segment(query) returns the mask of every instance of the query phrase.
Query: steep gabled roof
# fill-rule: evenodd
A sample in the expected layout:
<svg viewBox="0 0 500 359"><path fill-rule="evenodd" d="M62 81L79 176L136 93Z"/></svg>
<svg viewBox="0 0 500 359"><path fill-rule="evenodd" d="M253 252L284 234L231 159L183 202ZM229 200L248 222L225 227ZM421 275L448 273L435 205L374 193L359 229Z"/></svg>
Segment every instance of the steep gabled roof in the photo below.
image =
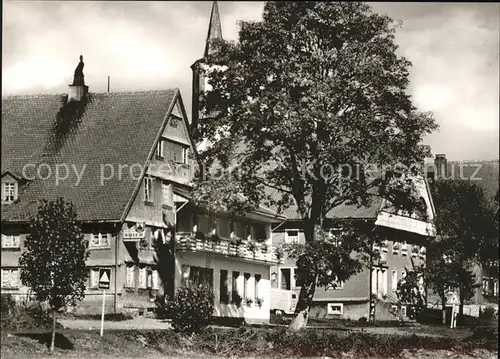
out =
<svg viewBox="0 0 500 359"><path fill-rule="evenodd" d="M119 221L124 215L153 146L173 104L180 95L177 89L155 91L89 94L88 101L66 105L66 95L40 95L4 97L2 107L2 154L1 163L2 171L21 173L32 179L20 189L19 200L12 204L2 206L2 221L25 221L36 212L38 200L61 197L74 203L80 221ZM54 173L57 164L63 178L66 165L69 170L67 179L57 182ZM111 177L111 167L115 172ZM75 173L81 174L81 180ZM37 168L41 168L37 176Z"/></svg>
<svg viewBox="0 0 500 359"><path fill-rule="evenodd" d="M382 202L382 198L376 195L378 190L373 188L368 191L373 194L372 199L370 204L366 206L359 206L355 204L348 204L345 202L337 206L328 212L326 217L329 219L370 219L375 220L381 208ZM287 220L292 221L302 220L296 205L287 208L282 211L281 215L287 218ZM274 197L277 200L281 197L277 190L268 189L267 193Z"/></svg>

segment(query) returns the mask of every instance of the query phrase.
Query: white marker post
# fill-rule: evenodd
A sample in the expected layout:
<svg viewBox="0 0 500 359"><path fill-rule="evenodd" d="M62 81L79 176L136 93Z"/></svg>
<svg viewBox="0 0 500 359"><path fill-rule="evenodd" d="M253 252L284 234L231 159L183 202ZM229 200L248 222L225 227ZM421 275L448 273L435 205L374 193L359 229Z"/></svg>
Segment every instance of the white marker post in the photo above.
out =
<svg viewBox="0 0 500 359"><path fill-rule="evenodd" d="M453 303L452 308L451 315L450 324L450 328L453 328L455 313L455 306Z"/></svg>
<svg viewBox="0 0 500 359"><path fill-rule="evenodd" d="M104 290L103 291L102 307L101 324L100 335L102 338L103 334L104 325L105 309L105 290L110 288L110 275L111 270L109 269L100 269L99 282L99 288Z"/></svg>

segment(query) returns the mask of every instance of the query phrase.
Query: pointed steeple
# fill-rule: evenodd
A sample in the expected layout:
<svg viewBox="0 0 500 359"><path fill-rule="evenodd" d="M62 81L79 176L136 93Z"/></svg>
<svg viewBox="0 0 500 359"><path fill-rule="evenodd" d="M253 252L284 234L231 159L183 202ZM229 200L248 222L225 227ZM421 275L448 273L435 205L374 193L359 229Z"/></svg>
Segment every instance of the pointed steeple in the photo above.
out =
<svg viewBox="0 0 500 359"><path fill-rule="evenodd" d="M210 42L215 39L222 39L222 31L219 12L217 1L214 1L212 7L209 26L204 54L204 57L213 52L212 51Z"/></svg>

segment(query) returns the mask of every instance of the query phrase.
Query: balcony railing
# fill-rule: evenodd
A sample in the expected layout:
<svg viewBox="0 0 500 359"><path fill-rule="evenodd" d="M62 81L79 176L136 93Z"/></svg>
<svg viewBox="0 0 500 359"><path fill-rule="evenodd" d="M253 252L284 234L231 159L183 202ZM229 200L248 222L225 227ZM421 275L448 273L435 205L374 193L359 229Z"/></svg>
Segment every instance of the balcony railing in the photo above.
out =
<svg viewBox="0 0 500 359"><path fill-rule="evenodd" d="M251 241L243 241L240 243L226 239L221 238L220 240L216 241L210 238L203 239L191 232L178 232L176 235L176 242L177 250L183 251L202 252L214 253L230 257L238 257L249 260L255 261L266 262L274 264L279 264L281 261L281 254L273 247L268 246L264 243L259 243Z"/></svg>

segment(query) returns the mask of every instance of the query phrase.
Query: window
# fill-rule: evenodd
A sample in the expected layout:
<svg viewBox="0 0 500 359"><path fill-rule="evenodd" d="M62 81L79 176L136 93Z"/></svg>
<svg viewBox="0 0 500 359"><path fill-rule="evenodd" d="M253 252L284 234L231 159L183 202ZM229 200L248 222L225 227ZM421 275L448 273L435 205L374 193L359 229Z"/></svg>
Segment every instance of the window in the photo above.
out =
<svg viewBox="0 0 500 359"><path fill-rule="evenodd" d="M155 290L159 289L159 275L157 270L155 269L153 270L152 271L152 289L156 289Z"/></svg>
<svg viewBox="0 0 500 359"><path fill-rule="evenodd" d="M171 206L173 203L173 189L171 184L163 183L162 184L162 204Z"/></svg>
<svg viewBox="0 0 500 359"><path fill-rule="evenodd" d="M171 117L170 122L170 126L176 128L178 125L178 119L175 117Z"/></svg>
<svg viewBox="0 0 500 359"><path fill-rule="evenodd" d="M156 149L156 157L159 158L163 159L164 155L164 144L162 139L161 138L158 142Z"/></svg>
<svg viewBox="0 0 500 359"><path fill-rule="evenodd" d="M152 189L153 179L149 177L145 177L147 178L144 178L144 201L147 202L153 202L153 198Z"/></svg>
<svg viewBox="0 0 500 359"><path fill-rule="evenodd" d="M382 269L382 293L383 295L387 295L388 291L388 270L386 269Z"/></svg>
<svg viewBox="0 0 500 359"><path fill-rule="evenodd" d="M382 243L382 251L384 252L388 252L388 240L383 240Z"/></svg>
<svg viewBox="0 0 500 359"><path fill-rule="evenodd" d="M401 309L401 315L402 317L406 317L407 315L407 308L406 306L402 306Z"/></svg>
<svg viewBox="0 0 500 359"><path fill-rule="evenodd" d="M3 182L2 191L3 189L2 198L2 202L10 203L16 200L16 191L17 183L13 182Z"/></svg>
<svg viewBox="0 0 500 359"><path fill-rule="evenodd" d="M413 245L411 248L412 253L411 254L412 257L416 257L419 253L419 246Z"/></svg>
<svg viewBox="0 0 500 359"><path fill-rule="evenodd" d="M198 285L206 286L210 288L211 290L213 287L213 269L209 268L199 267L190 267L189 279L193 284Z"/></svg>
<svg viewBox="0 0 500 359"><path fill-rule="evenodd" d="M249 291L249 285L251 274L249 273L244 273L244 280L243 293L243 297L246 298L250 298L251 296L250 292Z"/></svg>
<svg viewBox="0 0 500 359"><path fill-rule="evenodd" d="M148 270L147 273L147 288L152 288L152 270Z"/></svg>
<svg viewBox="0 0 500 359"><path fill-rule="evenodd" d="M401 277L402 279L406 277L406 273L403 269L403 271L401 271Z"/></svg>
<svg viewBox="0 0 500 359"><path fill-rule="evenodd" d="M375 268L374 267L371 271L371 293L373 294L377 294L377 269Z"/></svg>
<svg viewBox="0 0 500 359"><path fill-rule="evenodd" d="M379 243L375 242L374 242L372 246L373 251L376 252L380 251L380 247Z"/></svg>
<svg viewBox="0 0 500 359"><path fill-rule="evenodd" d="M343 304L341 303L328 303L327 306L327 314L330 315L342 315L343 313Z"/></svg>
<svg viewBox="0 0 500 359"><path fill-rule="evenodd" d="M218 220L218 235L223 238L230 238L230 223L229 219L224 217L220 217Z"/></svg>
<svg viewBox="0 0 500 359"><path fill-rule="evenodd" d="M271 283L271 288L273 288L277 289L278 287L278 274L276 272L272 272L270 275Z"/></svg>
<svg viewBox="0 0 500 359"><path fill-rule="evenodd" d="M327 289L343 289L343 286L344 282L337 279L332 282L332 285L328 286Z"/></svg>
<svg viewBox="0 0 500 359"><path fill-rule="evenodd" d="M91 237L90 246L91 248L102 247L106 247L110 246L110 234L108 233L94 232L96 233L92 233Z"/></svg>
<svg viewBox="0 0 500 359"><path fill-rule="evenodd" d="M255 281L254 286L255 284L254 292L255 298L260 298L260 293L259 288L260 284L261 276L260 274L255 274Z"/></svg>
<svg viewBox="0 0 500 359"><path fill-rule="evenodd" d="M392 250L392 254L395 255L397 255L399 251L400 247L400 243L398 242L393 242Z"/></svg>
<svg viewBox="0 0 500 359"><path fill-rule="evenodd" d="M240 273L237 271L233 271L232 276L232 302L235 303L237 302L237 296L239 296L239 292L238 280Z"/></svg>
<svg viewBox="0 0 500 359"><path fill-rule="evenodd" d="M408 252L407 244L408 243L404 242L401 247L401 252L402 256L407 256L407 250Z"/></svg>
<svg viewBox="0 0 500 359"><path fill-rule="evenodd" d="M336 247L340 247L342 243L342 239L340 235L339 236L340 230L341 229L335 228L334 229L330 229L328 232L328 236L329 238Z"/></svg>
<svg viewBox="0 0 500 359"><path fill-rule="evenodd" d="M291 290L291 269L289 268L282 268L280 269L281 275L281 284L280 289Z"/></svg>
<svg viewBox="0 0 500 359"><path fill-rule="evenodd" d="M182 272L181 281L181 285L186 285L189 280L190 272L190 267L187 265L182 265L181 268L181 274Z"/></svg>
<svg viewBox="0 0 500 359"><path fill-rule="evenodd" d="M189 147L185 147L184 149L183 147L183 154L182 159L183 157L182 163L187 164L189 163Z"/></svg>
<svg viewBox="0 0 500 359"><path fill-rule="evenodd" d="M221 303L226 304L230 303L229 302L229 288L228 275L228 271L226 270L220 270L220 299Z"/></svg>
<svg viewBox="0 0 500 359"><path fill-rule="evenodd" d="M302 282L298 278L298 269L296 266L293 270L294 274L294 287L300 287L302 286Z"/></svg>
<svg viewBox="0 0 500 359"><path fill-rule="evenodd" d="M99 268L91 268L90 270L90 274L89 278L90 280L89 287L93 289L97 289L99 286Z"/></svg>
<svg viewBox="0 0 500 359"><path fill-rule="evenodd" d="M180 163L184 163L185 151L186 146L183 145L175 142L169 141L165 141L165 144L164 144L168 159L174 162Z"/></svg>
<svg viewBox="0 0 500 359"><path fill-rule="evenodd" d="M2 233L2 248L20 248L20 236L16 235L3 235Z"/></svg>
<svg viewBox="0 0 500 359"><path fill-rule="evenodd" d="M128 265L126 269L126 287L131 288L135 288L135 266L131 265Z"/></svg>
<svg viewBox="0 0 500 359"><path fill-rule="evenodd" d="M425 246L421 246L420 249L419 255L421 259L425 258L426 254L426 248Z"/></svg>
<svg viewBox="0 0 500 359"><path fill-rule="evenodd" d="M15 289L19 287L19 269L15 268L2 268L1 271L1 288Z"/></svg>
<svg viewBox="0 0 500 359"><path fill-rule="evenodd" d="M418 274L418 288L421 293L424 293L425 288L423 276L420 274Z"/></svg>
<svg viewBox="0 0 500 359"><path fill-rule="evenodd" d="M139 274L138 287L142 289L144 289L146 288L147 280L147 272L145 267L141 267L140 269L139 267Z"/></svg>
<svg viewBox="0 0 500 359"><path fill-rule="evenodd" d="M253 224L252 227L253 231L253 235L256 240L266 240L267 238L267 233L266 228L264 224L259 223L257 224Z"/></svg>
<svg viewBox="0 0 500 359"><path fill-rule="evenodd" d="M285 234L285 241L288 243L298 243L299 238L298 237L298 232L297 230L294 230L290 231L286 231Z"/></svg>
<svg viewBox="0 0 500 359"><path fill-rule="evenodd" d="M392 270L392 276L391 280L392 286L392 291L395 292L396 292L397 288L397 272L396 270Z"/></svg>

